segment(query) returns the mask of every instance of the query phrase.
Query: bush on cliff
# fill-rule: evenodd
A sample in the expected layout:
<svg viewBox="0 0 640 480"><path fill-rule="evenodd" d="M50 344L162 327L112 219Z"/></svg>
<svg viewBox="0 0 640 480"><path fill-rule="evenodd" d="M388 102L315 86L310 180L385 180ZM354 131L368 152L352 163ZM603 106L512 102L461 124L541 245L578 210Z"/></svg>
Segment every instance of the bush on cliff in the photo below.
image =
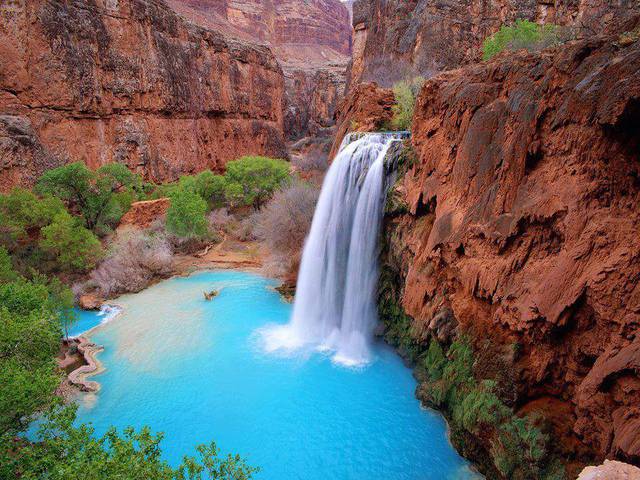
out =
<svg viewBox="0 0 640 480"><path fill-rule="evenodd" d="M416 100L418 94L424 82L424 78L417 77L410 81L405 81L397 82L393 87L396 102L393 108L392 128L396 130L411 130Z"/></svg>
<svg viewBox="0 0 640 480"><path fill-rule="evenodd" d="M77 162L49 170L42 175L37 184L37 189L40 193L54 196L66 202L71 210L80 213L84 219L86 228L104 234L109 228L114 227L124 213L123 207L127 207L126 202L131 200L132 196L122 196L118 197L117 193L138 191L141 187L140 179L135 175L124 165L115 163L105 165L94 171L89 170L83 163Z"/></svg>
<svg viewBox="0 0 640 480"><path fill-rule="evenodd" d="M503 25L498 32L485 39L482 46L483 56L483 60L488 60L499 53L505 50L513 50L526 49L531 51L536 50L540 50L561 43L562 32L557 25L550 24L540 25L525 19L517 19L513 25L509 26Z"/></svg>
<svg viewBox="0 0 640 480"><path fill-rule="evenodd" d="M426 380L419 388L429 403L447 412L454 430L467 432L472 435L491 437L490 457L497 470L506 478L515 479L553 479L557 473L557 465L549 465L548 438L528 417L522 418L516 416L512 409L505 405L495 393L497 386L496 382L491 380L476 380L473 370L475 360L470 340L463 335L452 343L446 353L435 339L431 339L428 349L422 356L418 369L425 374L420 376Z"/></svg>

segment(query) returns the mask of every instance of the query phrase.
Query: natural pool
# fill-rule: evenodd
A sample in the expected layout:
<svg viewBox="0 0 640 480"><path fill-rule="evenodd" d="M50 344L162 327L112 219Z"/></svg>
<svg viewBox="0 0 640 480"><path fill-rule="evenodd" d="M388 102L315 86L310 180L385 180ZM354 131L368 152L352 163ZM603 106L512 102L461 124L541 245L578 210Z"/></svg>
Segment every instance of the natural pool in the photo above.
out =
<svg viewBox="0 0 640 480"><path fill-rule="evenodd" d="M447 439L445 422L437 413L421 409L414 396L415 380L393 350L381 344L375 347L375 362L363 369L354 370L334 365L328 356L314 354L292 358L269 355L261 350L259 329L269 324L287 322L292 308L271 288L275 282L253 274L235 271L202 272L187 278L175 278L156 285L139 294L124 296L118 300L125 312L92 332L92 339L106 348L99 356L107 371L94 378L103 385L99 394L82 397L79 413L80 422L92 422L100 435L111 425L119 427L149 425L153 430L166 432L163 448L167 460L176 465L185 453L192 454L196 444L215 440L223 452L239 453L262 471L255 478L265 480L463 479L476 478L464 460L454 452ZM220 295L207 303L201 292L219 288Z"/></svg>

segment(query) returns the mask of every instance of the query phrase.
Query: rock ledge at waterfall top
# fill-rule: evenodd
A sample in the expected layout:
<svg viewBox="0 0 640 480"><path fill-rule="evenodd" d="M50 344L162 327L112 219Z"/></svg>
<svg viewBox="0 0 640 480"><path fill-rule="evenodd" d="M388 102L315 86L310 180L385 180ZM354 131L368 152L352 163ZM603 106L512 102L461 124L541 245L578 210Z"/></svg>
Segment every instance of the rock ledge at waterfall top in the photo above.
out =
<svg viewBox="0 0 640 480"><path fill-rule="evenodd" d="M480 370L476 376L499 379L504 399L520 413L538 413L549 420L557 448L569 461L569 472L579 473L574 469L609 457L640 465L640 217L640 130L640 42L619 44L614 36L574 42L558 49L535 54L520 53L504 54L495 60L444 73L425 83L417 102L413 133L415 163L392 193L406 207L387 219L386 238L390 245L389 261L400 276L402 306L413 322L409 333L415 341L426 346L441 313L449 311L447 325L470 334L476 346L482 345L507 364L501 373Z"/></svg>
<svg viewBox="0 0 640 480"><path fill-rule="evenodd" d="M243 154L264 154L276 157L286 155L283 133L284 77L276 59L268 47L232 38L218 31L202 28L185 21L160 0L82 1L69 3L58 0L18 1L0 5L3 22L0 38L0 191L16 185L30 185L44 170L72 161L81 161L93 168L115 160L155 181L173 180L182 174L208 169L221 170L227 161Z"/></svg>

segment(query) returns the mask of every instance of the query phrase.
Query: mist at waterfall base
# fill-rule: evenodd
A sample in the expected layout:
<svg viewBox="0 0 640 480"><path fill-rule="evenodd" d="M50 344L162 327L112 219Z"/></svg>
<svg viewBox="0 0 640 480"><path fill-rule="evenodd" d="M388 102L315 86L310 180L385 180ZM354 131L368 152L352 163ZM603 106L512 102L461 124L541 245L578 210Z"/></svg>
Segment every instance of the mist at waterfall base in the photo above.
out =
<svg viewBox="0 0 640 480"><path fill-rule="evenodd" d="M120 430L129 425L139 428L147 424L155 432L164 432L163 457L174 466L180 463L183 454L195 454L195 445L215 440L223 453L239 453L251 464L262 468L255 480L445 480L474 478L465 461L453 450L446 437L446 424L438 413L422 409L413 393L417 384L394 350L378 342L371 347L375 361L363 369L343 368L324 355L286 358L264 352L257 331L269 324L285 325L293 310L273 289L277 282L250 273L235 271L214 271L163 281L138 294L123 296L117 300L124 310L117 317L91 331L91 340L105 347L99 357L107 371L93 378L103 386L97 394L84 394L80 399L78 422L92 422L99 436L113 424ZM210 302L204 300L202 291L219 290L220 294Z"/></svg>
<svg viewBox="0 0 640 480"><path fill-rule="evenodd" d="M364 134L356 138L346 137L325 178L303 254L297 285L293 315L290 323L285 326L267 327L262 332L266 351L290 355L304 348L332 352L335 363L351 366L362 366L372 359L370 343L377 320L376 291L378 276L378 242L387 188L385 159L392 144L400 140L403 134L388 133L384 134Z"/></svg>

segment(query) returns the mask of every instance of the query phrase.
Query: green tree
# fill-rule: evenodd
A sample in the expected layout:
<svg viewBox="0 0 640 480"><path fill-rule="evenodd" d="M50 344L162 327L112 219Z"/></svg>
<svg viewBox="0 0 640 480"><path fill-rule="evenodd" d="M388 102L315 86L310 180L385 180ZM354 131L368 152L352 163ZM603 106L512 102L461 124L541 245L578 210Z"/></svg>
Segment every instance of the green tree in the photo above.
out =
<svg viewBox="0 0 640 480"><path fill-rule="evenodd" d="M0 283L11 282L17 280L17 275L13 268L11 258L7 252L6 248L0 246Z"/></svg>
<svg viewBox="0 0 640 480"><path fill-rule="evenodd" d="M39 242L40 249L54 257L59 268L63 271L73 271L82 272L93 268L98 260L102 255L102 248L99 241L92 232L79 225L77 219L65 212L57 215L51 224L42 229L42 236Z"/></svg>
<svg viewBox="0 0 640 480"><path fill-rule="evenodd" d="M50 224L54 217L58 214L66 211L63 203L59 199L49 196L40 199L34 194L27 190L17 188L5 195L0 195L0 242L6 246L9 252L13 252L23 244L28 243L30 235L37 234L40 229Z"/></svg>
<svg viewBox="0 0 640 480"><path fill-rule="evenodd" d="M74 408L58 408L50 411L39 429L37 443L25 443L15 453L5 446L0 446L0 477L5 478L20 478L26 480L66 480L72 478L81 478L89 480L111 480L115 479L144 480L250 480L258 469L250 466L238 455L221 456L215 443L197 446L197 457L192 456L184 457L182 464L175 469L162 459L161 443L163 434L153 434L145 427L138 431L128 427L121 433L112 428L100 437L96 436L94 429L86 425L74 427L75 412Z"/></svg>
<svg viewBox="0 0 640 480"><path fill-rule="evenodd" d="M22 430L36 411L49 403L53 397L53 392L59 381L53 358L58 351L61 333L57 307L58 303L46 285L38 282L30 282L21 277L14 281L0 284L0 435L8 432L12 434Z"/></svg>
<svg viewBox="0 0 640 480"><path fill-rule="evenodd" d="M410 81L402 81L394 84L393 89L396 102L393 107L393 112L392 125L395 130L411 130L416 100L418 94L425 80L419 76Z"/></svg>
<svg viewBox="0 0 640 480"><path fill-rule="evenodd" d="M509 26L505 25L501 26L498 32L485 39L482 46L483 54L483 60L488 60L499 53L505 50L517 50L522 49L535 50L545 48L560 43L560 30L558 26L552 24L540 25L525 19L517 19L514 24Z"/></svg>
<svg viewBox="0 0 640 480"><path fill-rule="evenodd" d="M190 190L202 197L208 203L211 208L218 208L224 205L225 201L225 193L226 181L224 176L215 174L208 169L194 176L185 176L181 177L178 183L179 188L185 188Z"/></svg>
<svg viewBox="0 0 640 480"><path fill-rule="evenodd" d="M39 180L37 186L39 192L52 195L68 203L72 209L77 209L84 218L86 227L92 230L99 230L115 225L124 212L122 206L122 202L119 202L116 193L126 191L133 191L141 187L140 179L125 166L121 164L115 163L105 165L93 172L82 163L77 162L46 171Z"/></svg>
<svg viewBox="0 0 640 480"><path fill-rule="evenodd" d="M226 167L225 179L227 184L225 194L232 193L238 203L245 205L251 205L258 210L272 195L274 191L290 180L289 165L287 161L257 156L246 156L228 163ZM236 185L240 186L242 190L242 197L234 195L239 192Z"/></svg>
<svg viewBox="0 0 640 480"><path fill-rule="evenodd" d="M180 188L172 194L170 206L167 212L166 225L168 231L173 234L181 238L200 238L204 236L208 233L208 229L205 215L207 211L207 203L196 193L187 188Z"/></svg>

